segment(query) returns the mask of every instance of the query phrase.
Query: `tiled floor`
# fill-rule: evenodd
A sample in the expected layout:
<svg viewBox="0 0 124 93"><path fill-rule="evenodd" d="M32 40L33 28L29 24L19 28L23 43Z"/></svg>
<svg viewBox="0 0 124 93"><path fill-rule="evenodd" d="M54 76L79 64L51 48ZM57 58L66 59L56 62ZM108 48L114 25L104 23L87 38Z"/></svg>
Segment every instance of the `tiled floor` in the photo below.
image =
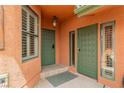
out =
<svg viewBox="0 0 124 93"><path fill-rule="evenodd" d="M99 83L95 80L90 78L83 75L78 74L77 73L78 77L63 84L57 87L60 88L102 88L103 86L103 85ZM36 88L54 88L54 86L46 79L44 78L43 77L35 87Z"/></svg>

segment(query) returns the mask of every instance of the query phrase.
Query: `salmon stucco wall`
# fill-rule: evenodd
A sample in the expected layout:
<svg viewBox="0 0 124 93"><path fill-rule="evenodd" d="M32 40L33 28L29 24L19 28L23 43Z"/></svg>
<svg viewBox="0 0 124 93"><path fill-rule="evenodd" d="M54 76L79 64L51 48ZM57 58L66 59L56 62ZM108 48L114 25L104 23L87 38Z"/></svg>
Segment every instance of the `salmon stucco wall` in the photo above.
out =
<svg viewBox="0 0 124 93"><path fill-rule="evenodd" d="M40 55L41 57L40 52L38 57L27 61L23 63L22 60L22 46L21 25L21 6L10 6L6 5L8 6L4 6L4 33L5 45L4 50L0 50L0 74L7 73L9 74L9 87L32 87L38 82L40 78L40 74L41 68L40 66L41 62ZM40 7L36 6L30 6L36 13L39 17L39 20L41 20L41 14ZM39 45L39 51L40 49L40 44ZM39 25L39 29L40 27L42 25ZM39 33L39 39L40 37L40 35ZM39 44L40 43L40 39L39 40ZM40 33L40 29L39 32ZM39 22L40 24L40 21Z"/></svg>
<svg viewBox="0 0 124 93"><path fill-rule="evenodd" d="M92 24L98 23L99 27L98 25L98 82L102 83L110 87L122 87L122 79L124 76L124 61L123 63L124 57L123 58L124 50L124 41L123 43L124 37L124 12L121 11L124 11L124 6L113 6L113 7L106 9L102 11L100 11L93 15L90 15L78 18L79 17L75 16L67 20L61 24L60 31L60 63L65 65L69 65L69 32L75 30L76 32L76 29L82 27ZM113 81L105 79L100 76L100 24L106 22L115 20L116 23L115 28L115 36L116 36L115 40L116 44L115 53L115 60L116 58L115 65L115 80Z"/></svg>
<svg viewBox="0 0 124 93"><path fill-rule="evenodd" d="M43 28L53 30L55 30L55 42L56 48L55 46L56 50L55 49L56 53L55 55L56 59L56 64L60 64L60 30L59 32L60 28L60 24L61 23L57 22L57 26L54 28L52 24L52 17L51 19L46 16L43 15L43 13L40 15L42 15L41 28L42 29Z"/></svg>

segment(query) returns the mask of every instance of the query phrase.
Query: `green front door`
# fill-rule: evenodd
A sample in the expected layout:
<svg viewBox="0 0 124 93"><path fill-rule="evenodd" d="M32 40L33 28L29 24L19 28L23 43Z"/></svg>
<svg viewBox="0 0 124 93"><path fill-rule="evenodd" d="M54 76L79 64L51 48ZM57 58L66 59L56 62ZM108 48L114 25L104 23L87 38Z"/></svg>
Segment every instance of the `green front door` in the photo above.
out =
<svg viewBox="0 0 124 93"><path fill-rule="evenodd" d="M97 24L92 25L88 26L78 29L78 58L77 71L80 73L96 79L97 79L97 61L98 63L97 58L97 31L98 27L97 29Z"/></svg>
<svg viewBox="0 0 124 93"><path fill-rule="evenodd" d="M42 32L42 51L41 49L42 53L41 55L42 57L42 64L43 66L55 64L55 31L46 29L43 29Z"/></svg>

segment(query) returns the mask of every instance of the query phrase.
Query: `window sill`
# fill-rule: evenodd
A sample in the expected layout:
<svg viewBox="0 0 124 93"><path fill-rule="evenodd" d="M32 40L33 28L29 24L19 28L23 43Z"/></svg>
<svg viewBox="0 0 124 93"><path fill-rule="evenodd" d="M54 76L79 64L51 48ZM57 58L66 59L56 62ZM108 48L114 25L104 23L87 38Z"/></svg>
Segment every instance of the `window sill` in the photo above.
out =
<svg viewBox="0 0 124 93"><path fill-rule="evenodd" d="M26 63L30 61L31 60L33 60L39 57L40 56L35 56L33 57L22 59L22 63Z"/></svg>

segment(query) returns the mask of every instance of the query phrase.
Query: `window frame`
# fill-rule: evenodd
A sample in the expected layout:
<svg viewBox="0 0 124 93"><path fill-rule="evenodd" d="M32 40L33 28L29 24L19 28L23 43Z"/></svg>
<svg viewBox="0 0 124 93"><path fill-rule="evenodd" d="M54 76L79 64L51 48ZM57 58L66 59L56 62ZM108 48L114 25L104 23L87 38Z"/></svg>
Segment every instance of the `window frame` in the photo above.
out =
<svg viewBox="0 0 124 93"><path fill-rule="evenodd" d="M26 36L28 38L26 43L27 45L28 50L27 48L27 54L29 54L25 57L23 57L21 53L22 58L22 62L24 63L28 61L29 60L36 58L39 56L39 18L38 14L35 13L35 12L30 6L26 5L22 5L21 8L21 24L22 22L22 10L24 9L28 14L29 15L30 15L32 16L32 14L35 20L36 21L34 25L37 27L33 28L38 30L35 30L34 35L33 33L34 38L34 42L37 42L35 43L34 44L34 45L36 49L34 49L34 53L35 51L34 55L29 55L30 50L30 46L31 42L30 44L30 38L31 32L27 31L22 31L22 23L21 26L21 36L22 34L21 38L21 42L23 38L22 39L23 33L23 32L27 33L25 34L30 36ZM28 22L27 26L28 25L27 27L28 31L30 27L28 26L30 25L29 22L29 17L28 15L28 19L27 18ZM22 48L20 49L24 50ZM22 42L21 45L22 46Z"/></svg>
<svg viewBox="0 0 124 93"><path fill-rule="evenodd" d="M0 35L1 33L0 38L0 51L5 49L5 38L4 35L5 37L4 24L4 18L5 20L4 15L4 6L2 5L0 5Z"/></svg>
<svg viewBox="0 0 124 93"><path fill-rule="evenodd" d="M114 81L115 79L115 73L116 67L115 69L116 57L116 39L115 32L116 24L115 20L111 21L110 21L103 23L100 24L100 53L101 51L100 56L100 76L103 78ZM103 50L103 46L105 47L105 45L103 45L103 39L106 37L104 35L103 37L104 30L106 26L113 26L113 30L112 35L113 36L112 39L112 44L113 42L112 47L112 52L114 52L113 56L114 55L113 63L113 67L111 67L105 66L105 68L102 66L103 62L102 60L103 56L105 57L104 53L105 55L105 50ZM106 76L101 73L103 73L103 69L106 70L104 69L112 71L113 75L113 77ZM112 69L109 69L110 67ZM108 69L106 69L107 67Z"/></svg>

